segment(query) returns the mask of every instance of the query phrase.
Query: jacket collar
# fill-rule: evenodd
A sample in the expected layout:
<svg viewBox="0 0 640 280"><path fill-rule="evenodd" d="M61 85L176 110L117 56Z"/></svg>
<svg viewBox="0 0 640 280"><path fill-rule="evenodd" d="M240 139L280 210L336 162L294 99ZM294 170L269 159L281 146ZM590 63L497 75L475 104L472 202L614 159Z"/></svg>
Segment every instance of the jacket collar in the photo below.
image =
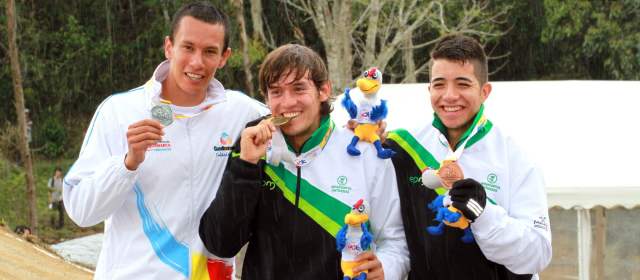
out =
<svg viewBox="0 0 640 280"><path fill-rule="evenodd" d="M484 113L484 104L482 104L479 110L475 116L472 124L463 134L454 148L455 151L470 135L474 128L480 121L483 117ZM434 118L432 124L432 126L439 130L441 134L447 137L448 135L446 126L445 126L442 121L434 111ZM477 142L480 138L484 137L489 130L490 126L486 128L484 127L479 128L479 131L473 136L475 141L469 141L466 146L467 147L471 146L473 143ZM491 122L488 121L484 124Z"/></svg>
<svg viewBox="0 0 640 280"><path fill-rule="evenodd" d="M309 139L302 145L300 153L302 154L307 152L313 149L318 146L324 147L335 125L329 116L325 116L321 118L319 127L315 130ZM295 153L295 149L291 145L287 139L287 147L290 151ZM285 141L287 138L285 136Z"/></svg>
<svg viewBox="0 0 640 280"><path fill-rule="evenodd" d="M170 66L170 60L165 60L157 66L152 77L145 85L145 89L150 95L152 102L159 102L162 91L162 82L168 77ZM226 91L223 85L215 78L211 80L207 90L207 95L203 102L193 107L191 107L197 111L201 111L206 109L217 103L224 102L226 99Z"/></svg>

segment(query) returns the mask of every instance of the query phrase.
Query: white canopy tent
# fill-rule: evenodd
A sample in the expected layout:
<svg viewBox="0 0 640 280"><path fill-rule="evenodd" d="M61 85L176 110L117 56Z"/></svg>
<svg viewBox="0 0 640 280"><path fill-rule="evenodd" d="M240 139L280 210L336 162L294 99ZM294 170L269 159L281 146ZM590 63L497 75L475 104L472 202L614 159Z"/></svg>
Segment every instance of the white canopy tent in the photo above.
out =
<svg viewBox="0 0 640 280"><path fill-rule="evenodd" d="M620 206L630 209L640 205L640 166L637 162L640 158L640 81L534 81L530 82L492 82L493 91L485 103L485 115L496 125L516 140L544 172L549 208L556 206L566 209L576 209L578 214L578 261L579 279L588 279L591 256L591 220L588 210L598 205L607 208ZM387 120L388 130L402 127L409 129L431 123L434 114L429 101L428 84L383 84L379 94L388 101L389 113ZM333 116L337 123L345 123L348 117L347 113L340 105L341 95L334 102ZM596 231L596 243L605 241L599 239ZM602 245L595 244L596 251Z"/></svg>

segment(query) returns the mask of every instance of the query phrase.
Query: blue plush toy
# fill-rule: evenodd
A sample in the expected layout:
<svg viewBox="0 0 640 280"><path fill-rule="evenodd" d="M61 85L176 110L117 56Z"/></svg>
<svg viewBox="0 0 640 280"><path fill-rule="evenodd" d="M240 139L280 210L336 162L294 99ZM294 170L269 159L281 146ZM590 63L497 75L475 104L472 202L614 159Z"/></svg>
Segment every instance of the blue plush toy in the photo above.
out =
<svg viewBox="0 0 640 280"><path fill-rule="evenodd" d="M376 148L378 157L384 159L392 157L395 153L393 150L383 148L377 132L379 128L377 122L386 118L388 111L386 100L379 99L377 95L378 91L382 84L382 72L375 67L373 67L363 73L363 77L357 80L357 89L350 90L349 88L345 89L344 97L342 103L343 107L347 110L351 118L356 120L358 124L354 132L355 135L347 148L347 152L351 155L356 156L362 153L356 148L356 144L361 140L372 143Z"/></svg>
<svg viewBox="0 0 640 280"><path fill-rule="evenodd" d="M457 209L451 205L450 197L446 194L436 196L432 203L427 204L427 208L436 213L435 220L439 224L427 227L427 232L432 235L439 235L443 234L445 225L462 229L464 233L461 239L464 243L470 243L474 242L474 238L470 226L469 220ZM444 186L448 189L451 187L453 181L464 178L462 171L457 164L444 160L439 170L428 169L423 171L422 178L423 185L431 189L435 190ZM451 178L451 174L456 174Z"/></svg>
<svg viewBox="0 0 640 280"><path fill-rule="evenodd" d="M365 224L368 220L368 205L362 198L353 205L352 211L345 216L345 224L336 236L337 250L342 253L341 266L344 276L343 280L365 280L367 277L367 271L362 272L358 275L353 274L353 268L363 263L354 261L356 257L366 251L370 250L370 245L373 239L372 235L367 229Z"/></svg>

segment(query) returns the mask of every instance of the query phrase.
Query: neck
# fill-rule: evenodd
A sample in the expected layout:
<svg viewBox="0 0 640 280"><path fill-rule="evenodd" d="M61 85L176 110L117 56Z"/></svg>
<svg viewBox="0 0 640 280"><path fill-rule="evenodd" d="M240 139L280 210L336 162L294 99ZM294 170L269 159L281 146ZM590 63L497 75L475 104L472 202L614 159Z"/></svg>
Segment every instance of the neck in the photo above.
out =
<svg viewBox="0 0 640 280"><path fill-rule="evenodd" d="M287 137L295 151L299 153L300 152L302 147L306 141L310 138L310 135L309 135L305 137L301 136L297 136Z"/></svg>
<svg viewBox="0 0 640 280"><path fill-rule="evenodd" d="M466 131L470 128L473 123L474 119L471 119L470 121L461 127L457 128L447 128L447 139L451 148L451 149L455 151L455 147L459 144L458 143Z"/></svg>
<svg viewBox="0 0 640 280"><path fill-rule="evenodd" d="M173 80L166 78L162 83L162 91L160 96L162 99L170 101L174 105L184 107L192 107L198 105L204 101L206 96L206 92L196 93L189 93L183 92Z"/></svg>
<svg viewBox="0 0 640 280"><path fill-rule="evenodd" d="M284 135L287 141L291 148L293 148L296 153L299 154L308 150L312 148L312 146L319 144L320 138L324 136L324 130L321 132L318 131L322 123L322 117L317 118L309 128L309 129L296 135ZM309 147L307 147L303 150L304 145L313 137L317 137L312 140Z"/></svg>

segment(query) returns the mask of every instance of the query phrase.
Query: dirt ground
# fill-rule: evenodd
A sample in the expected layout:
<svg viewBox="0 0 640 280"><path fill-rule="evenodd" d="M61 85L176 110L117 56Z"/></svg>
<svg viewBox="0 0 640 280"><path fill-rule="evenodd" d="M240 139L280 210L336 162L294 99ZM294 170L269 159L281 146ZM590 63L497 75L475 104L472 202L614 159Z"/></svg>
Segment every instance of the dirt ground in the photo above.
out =
<svg viewBox="0 0 640 280"><path fill-rule="evenodd" d="M93 275L90 270L66 262L59 257L38 246L17 237L14 233L8 232L6 228L0 227L0 279L62 279L66 280L85 279L91 279Z"/></svg>

